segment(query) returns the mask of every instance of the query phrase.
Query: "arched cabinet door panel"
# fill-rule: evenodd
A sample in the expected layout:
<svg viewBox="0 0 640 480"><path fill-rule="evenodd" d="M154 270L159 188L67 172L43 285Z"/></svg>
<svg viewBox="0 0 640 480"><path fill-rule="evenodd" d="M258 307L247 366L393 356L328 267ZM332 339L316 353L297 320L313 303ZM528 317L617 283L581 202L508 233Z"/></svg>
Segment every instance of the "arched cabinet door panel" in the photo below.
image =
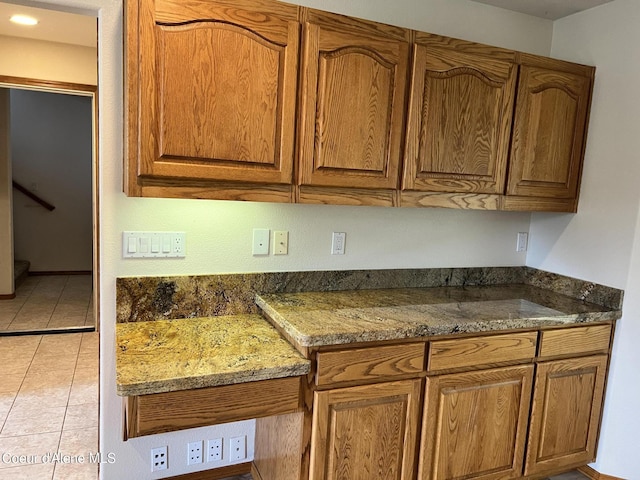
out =
<svg viewBox="0 0 640 480"><path fill-rule="evenodd" d="M586 126L591 90L591 77L524 63L521 67L517 96L517 105L515 113L507 194L511 195L577 199L583 154Z"/></svg>
<svg viewBox="0 0 640 480"><path fill-rule="evenodd" d="M482 46L485 56L477 53L463 53L453 48L442 48L440 37L425 36L417 38L414 46L412 80L408 116L403 189L434 192L502 194L504 190L517 69L513 53ZM438 38L438 45L433 45L432 38Z"/></svg>
<svg viewBox="0 0 640 480"><path fill-rule="evenodd" d="M300 186L347 187L369 189L394 189L398 188L402 138L404 126L404 106L409 50L409 31L404 29L306 9L303 25L303 63L301 75L300 152Z"/></svg>
<svg viewBox="0 0 640 480"><path fill-rule="evenodd" d="M138 23L137 38L128 38L128 79L129 149L130 163L136 160L135 177L146 179L176 179L292 184L299 40L298 8L290 5L253 0L208 2L201 0L182 2L167 0L139 0L128 2L127 20Z"/></svg>

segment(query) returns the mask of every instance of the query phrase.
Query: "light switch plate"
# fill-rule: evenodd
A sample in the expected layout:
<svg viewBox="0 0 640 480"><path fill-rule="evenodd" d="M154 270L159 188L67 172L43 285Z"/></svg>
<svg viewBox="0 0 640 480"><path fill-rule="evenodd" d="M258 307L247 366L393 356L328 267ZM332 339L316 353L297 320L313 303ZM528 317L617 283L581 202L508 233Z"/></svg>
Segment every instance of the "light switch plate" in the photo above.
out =
<svg viewBox="0 0 640 480"><path fill-rule="evenodd" d="M274 255L288 255L288 231L274 231L274 242L273 251Z"/></svg>
<svg viewBox="0 0 640 480"><path fill-rule="evenodd" d="M246 459L246 436L242 434L242 436L230 438L230 461L238 461Z"/></svg>
<svg viewBox="0 0 640 480"><path fill-rule="evenodd" d="M185 258L185 250L186 236L185 232L156 232L124 231L122 235L122 252L123 258Z"/></svg>
<svg viewBox="0 0 640 480"><path fill-rule="evenodd" d="M252 254L255 256L269 255L269 243L270 229L253 229L253 233Z"/></svg>

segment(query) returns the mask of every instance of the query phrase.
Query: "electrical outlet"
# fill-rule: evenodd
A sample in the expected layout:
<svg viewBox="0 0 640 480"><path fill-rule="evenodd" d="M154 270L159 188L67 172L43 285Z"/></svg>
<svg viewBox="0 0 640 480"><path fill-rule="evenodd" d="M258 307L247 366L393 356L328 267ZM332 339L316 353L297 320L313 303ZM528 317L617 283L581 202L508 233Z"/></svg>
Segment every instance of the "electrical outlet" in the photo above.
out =
<svg viewBox="0 0 640 480"><path fill-rule="evenodd" d="M173 234L173 238L174 244L173 253L178 255L184 253L185 243L185 236L183 232L177 232Z"/></svg>
<svg viewBox="0 0 640 480"><path fill-rule="evenodd" d="M346 233L344 232L333 232L332 237L331 255L344 255L345 251Z"/></svg>
<svg viewBox="0 0 640 480"><path fill-rule="evenodd" d="M151 449L151 471L155 472L168 469L168 451L167 446L162 446Z"/></svg>
<svg viewBox="0 0 640 480"><path fill-rule="evenodd" d="M215 439L209 439L207 442L207 462L217 462L222 460L223 456L223 443L222 438L217 438Z"/></svg>
<svg viewBox="0 0 640 480"><path fill-rule="evenodd" d="M244 460L246 457L246 436L241 436L237 437L230 438L230 460L235 461Z"/></svg>
<svg viewBox="0 0 640 480"><path fill-rule="evenodd" d="M196 441L188 443L188 448L187 465L199 464L203 462L202 452L203 446L203 441Z"/></svg>
<svg viewBox="0 0 640 480"><path fill-rule="evenodd" d="M525 252L527 249L528 237L528 233L526 232L519 232L517 235L517 240L516 251L519 252Z"/></svg>

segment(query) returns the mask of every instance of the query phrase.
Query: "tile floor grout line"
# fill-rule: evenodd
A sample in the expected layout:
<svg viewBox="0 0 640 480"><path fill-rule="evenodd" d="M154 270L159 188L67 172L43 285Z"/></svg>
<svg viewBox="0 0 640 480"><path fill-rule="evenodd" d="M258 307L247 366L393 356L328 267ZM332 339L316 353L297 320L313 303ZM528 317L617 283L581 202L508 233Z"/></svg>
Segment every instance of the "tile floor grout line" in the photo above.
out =
<svg viewBox="0 0 640 480"><path fill-rule="evenodd" d="M39 276L35 275L29 277L24 284L17 288L18 297L15 305L16 311L11 314L11 319L0 329L0 333L30 334L56 330L89 327L95 328L95 322L92 309L93 293L92 275L81 276L63 275L55 275ZM31 316L28 310L44 306L44 312ZM71 315L64 312L69 306ZM24 292L24 297L19 293Z"/></svg>
<svg viewBox="0 0 640 480"><path fill-rule="evenodd" d="M46 325L47 328L50 328L50 324L54 318L55 312L57 308L60 303L60 301L69 282L69 276L66 276L64 283L64 284L60 290L60 292L57 297L56 300L55 304L52 310Z"/></svg>
<svg viewBox="0 0 640 480"><path fill-rule="evenodd" d="M44 336L40 336L40 339L32 354L31 359L27 368L24 373L20 384L17 389L15 394L13 395L13 399L10 406L5 419L4 419L0 428L0 436L3 431L10 414L14 407L17 398L19 393L23 386L28 373L33 363L34 358L41 343Z"/></svg>
<svg viewBox="0 0 640 480"><path fill-rule="evenodd" d="M85 401L85 397L78 397L79 405L91 405L92 416L82 415L78 416L78 411L73 409L78 407L70 405L74 381L83 363L80 357L83 345L87 348L85 354L95 354L95 358L90 365L94 365L93 361L99 362L98 352L94 352L90 345L97 341L98 333L91 333L69 334L70 344L76 347L74 352L68 355L74 359L69 363L74 366L70 378L59 383L60 387L69 387L66 395L62 397L64 405L64 413L60 427L51 432L31 432L27 429L20 431L18 435L12 435L0 438L0 441L14 440L18 445L21 437L23 442L30 442L30 448L43 448L42 452L24 452L32 454L36 453L43 454L76 454L75 450L61 452L61 448L72 449L80 448L74 444L73 438L81 432L94 431L95 439L91 441L99 445L98 431L99 427L94 421L99 414L99 407L97 401ZM25 358L27 364L21 375L22 377L20 384L15 390L7 417L7 419L16 405L17 398L24 387L24 383L29 373L39 374L42 365L36 364L39 358L45 357L51 353L51 348L55 349L58 336L50 335L40 335L38 339L28 346L34 351ZM86 480L98 480L99 466L78 471L68 470L68 465L61 463L55 463L47 469L46 477L40 473L37 477L49 480L58 480L66 478L71 475L75 478L82 478ZM0 478L23 478L33 467L26 465L18 465L0 470ZM46 401L47 391L45 386L44 389L28 393L37 395L38 400ZM70 410L76 416L72 417L71 429L65 429L65 421ZM99 380L98 372L91 374L89 381L97 384ZM48 344L47 338L55 339L53 344ZM83 382L87 380L84 372L81 376ZM45 446L43 442L47 437L49 444ZM29 478L33 478L33 473L28 473Z"/></svg>
<svg viewBox="0 0 640 480"><path fill-rule="evenodd" d="M29 299L33 293L34 289L32 289L22 303L19 308L14 315L12 319L8 324L6 328L6 330L11 330L11 325L14 323L18 316L20 312L24 307Z"/></svg>
<svg viewBox="0 0 640 480"><path fill-rule="evenodd" d="M33 295L38 285L40 284L41 280L39 277L37 280L34 279L35 284L27 296L12 320L7 327L7 330L11 330L11 326L16 320L19 316L20 313Z"/></svg>

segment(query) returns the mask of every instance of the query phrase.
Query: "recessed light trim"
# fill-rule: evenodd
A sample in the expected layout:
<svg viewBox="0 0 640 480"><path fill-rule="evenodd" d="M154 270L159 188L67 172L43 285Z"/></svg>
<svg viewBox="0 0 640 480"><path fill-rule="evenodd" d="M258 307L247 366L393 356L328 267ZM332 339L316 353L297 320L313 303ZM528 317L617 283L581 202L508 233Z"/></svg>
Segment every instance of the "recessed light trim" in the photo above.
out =
<svg viewBox="0 0 640 480"><path fill-rule="evenodd" d="M10 19L11 22L21 25L29 26L33 26L38 24L38 20L36 18L29 16L25 15L21 15L17 14L19 15L13 15Z"/></svg>

